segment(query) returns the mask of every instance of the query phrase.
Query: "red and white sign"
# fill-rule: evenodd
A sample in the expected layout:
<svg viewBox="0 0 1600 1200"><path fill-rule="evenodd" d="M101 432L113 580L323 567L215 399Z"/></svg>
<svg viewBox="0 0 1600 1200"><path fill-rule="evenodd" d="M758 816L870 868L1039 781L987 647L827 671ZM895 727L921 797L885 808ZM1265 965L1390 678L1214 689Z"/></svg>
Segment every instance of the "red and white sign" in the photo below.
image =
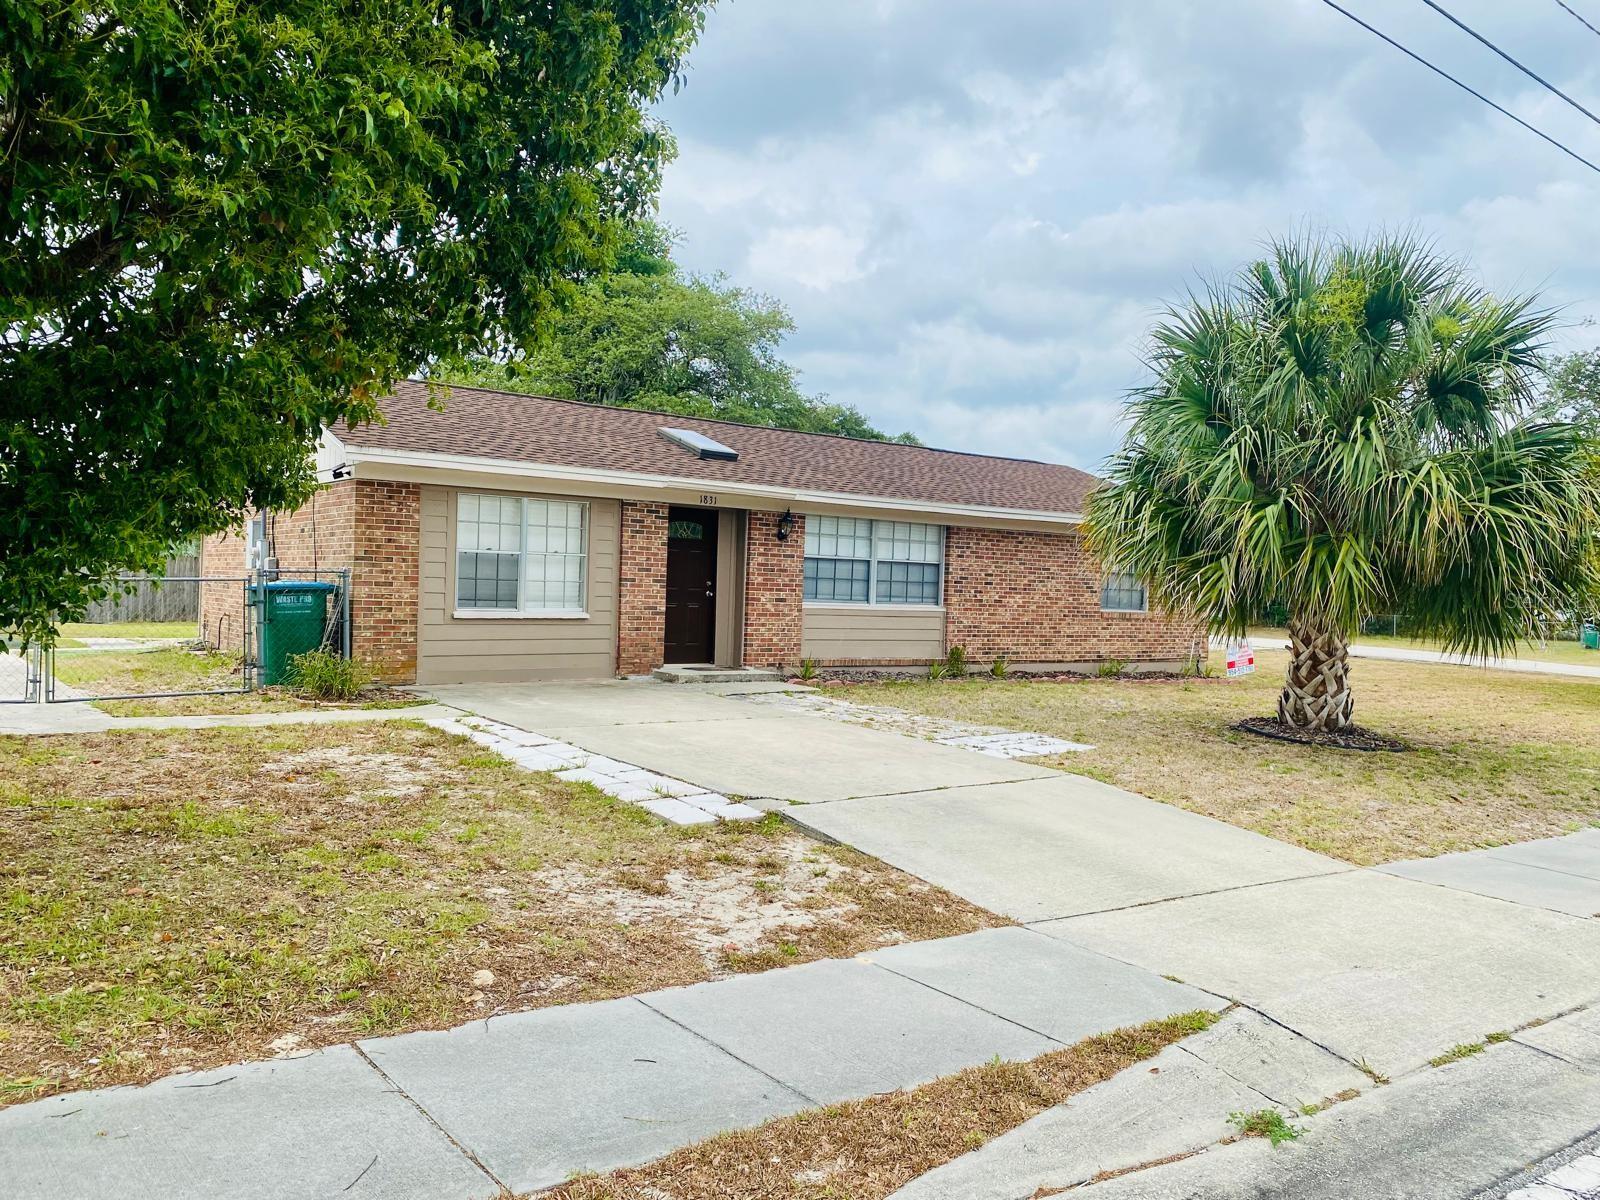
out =
<svg viewBox="0 0 1600 1200"><path fill-rule="evenodd" d="M1255 669L1255 660L1253 651L1247 639L1230 639L1227 645L1226 662L1226 673L1229 678L1253 673Z"/></svg>

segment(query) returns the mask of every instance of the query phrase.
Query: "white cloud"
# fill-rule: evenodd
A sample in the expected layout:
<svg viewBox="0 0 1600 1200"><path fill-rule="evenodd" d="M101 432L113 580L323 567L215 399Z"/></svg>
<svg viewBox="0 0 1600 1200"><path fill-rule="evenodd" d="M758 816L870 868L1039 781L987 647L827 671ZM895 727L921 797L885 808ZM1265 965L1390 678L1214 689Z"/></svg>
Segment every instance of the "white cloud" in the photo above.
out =
<svg viewBox="0 0 1600 1200"><path fill-rule="evenodd" d="M830 225L774 229L764 234L750 248L747 259L749 269L759 282L778 284L790 281L818 291L825 291L839 284L859 279L865 274L860 261L866 246L866 238Z"/></svg>
<svg viewBox="0 0 1600 1200"><path fill-rule="evenodd" d="M1577 318L1600 309L1600 245L1592 235L1598 178L1313 0L1162 0L920 1L743 0L713 10L685 92L661 105L682 146L663 188L663 216L688 235L679 255L695 270L722 270L787 302L799 326L787 349L808 387L859 407L886 429L910 428L932 443L1095 465L1116 445L1121 397L1141 380L1140 349L1152 320L1200 279L1235 270L1270 236L1312 226L1347 232L1413 227L1471 260L1498 291L1538 288ZM1362 15L1536 122L1600 155L1594 128L1423 8L1351 0ZM1458 0L1457 12L1592 106L1600 103L1600 58L1577 42L1583 31L1558 9ZM1562 336L1593 341L1593 329Z"/></svg>

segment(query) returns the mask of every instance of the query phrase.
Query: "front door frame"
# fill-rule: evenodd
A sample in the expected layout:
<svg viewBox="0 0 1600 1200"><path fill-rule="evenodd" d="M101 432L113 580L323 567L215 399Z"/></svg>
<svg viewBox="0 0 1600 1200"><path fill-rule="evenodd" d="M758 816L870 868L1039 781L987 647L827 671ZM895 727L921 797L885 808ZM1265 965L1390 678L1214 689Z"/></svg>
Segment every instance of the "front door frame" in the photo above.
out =
<svg viewBox="0 0 1600 1200"><path fill-rule="evenodd" d="M666 664L711 664L717 661L717 622L721 576L719 565L721 545L721 514L719 509L674 505L668 507L665 576L663 594L663 659ZM673 613L671 607L674 543L671 533L672 523L679 520L701 521L706 536L699 540L705 549L706 594L703 605L704 619L703 643L696 643L684 635L674 644ZM703 648L703 656L687 657L695 652L675 649L675 645Z"/></svg>

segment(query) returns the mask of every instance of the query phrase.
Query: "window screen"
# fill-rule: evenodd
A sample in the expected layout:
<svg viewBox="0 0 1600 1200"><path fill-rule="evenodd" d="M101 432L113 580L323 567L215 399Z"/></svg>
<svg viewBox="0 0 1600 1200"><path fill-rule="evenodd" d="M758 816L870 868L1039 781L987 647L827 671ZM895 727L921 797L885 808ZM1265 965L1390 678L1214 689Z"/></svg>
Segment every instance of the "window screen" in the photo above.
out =
<svg viewBox="0 0 1600 1200"><path fill-rule="evenodd" d="M1147 590L1137 577L1125 571L1112 571L1107 575L1102 589L1101 604L1102 610L1143 612L1147 607Z"/></svg>
<svg viewBox="0 0 1600 1200"><path fill-rule="evenodd" d="M814 558L807 557L803 564L804 598L808 600L864 603L868 601L870 565L868 561Z"/></svg>

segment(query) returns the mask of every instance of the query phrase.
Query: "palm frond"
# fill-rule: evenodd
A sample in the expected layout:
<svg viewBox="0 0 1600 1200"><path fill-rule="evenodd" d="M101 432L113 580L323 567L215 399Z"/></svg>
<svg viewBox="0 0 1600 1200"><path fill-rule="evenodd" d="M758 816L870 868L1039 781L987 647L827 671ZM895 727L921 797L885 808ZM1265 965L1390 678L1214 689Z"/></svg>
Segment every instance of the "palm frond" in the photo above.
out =
<svg viewBox="0 0 1600 1200"><path fill-rule="evenodd" d="M1088 507L1087 537L1094 553L1144 575L1160 603L1199 610L1218 629L1241 629L1267 603L1280 600L1318 628L1349 632L1374 611L1406 610L1426 629L1469 651L1504 649L1553 610L1600 600L1600 452L1569 424L1526 420L1553 314L1530 297L1496 298L1424 241L1387 235L1365 243L1324 244L1304 236L1273 245L1230 284L1209 288L1167 313L1151 336L1151 383L1131 396L1129 437Z"/></svg>

